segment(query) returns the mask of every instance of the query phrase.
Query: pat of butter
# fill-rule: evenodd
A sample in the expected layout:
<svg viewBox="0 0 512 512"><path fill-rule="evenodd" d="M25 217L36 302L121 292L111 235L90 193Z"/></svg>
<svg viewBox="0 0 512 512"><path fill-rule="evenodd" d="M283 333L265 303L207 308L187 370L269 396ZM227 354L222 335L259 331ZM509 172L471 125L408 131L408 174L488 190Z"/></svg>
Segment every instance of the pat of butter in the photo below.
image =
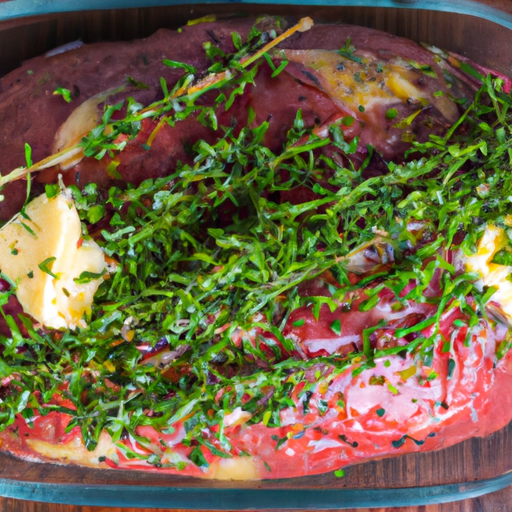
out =
<svg viewBox="0 0 512 512"><path fill-rule="evenodd" d="M20 214L0 230L0 270L17 284L16 295L24 311L45 326L53 328L85 327L84 315L90 312L94 295L103 278L96 278L82 284L75 281L84 271L94 274L102 274L106 267L104 253L93 240L81 241L81 225L78 213L71 199L62 193L50 199L44 194L31 201L25 208L26 218ZM50 258L48 265L40 265ZM45 269L58 277L51 276Z"/></svg>
<svg viewBox="0 0 512 512"><path fill-rule="evenodd" d="M115 455L116 449L110 437L107 433L103 432L100 437L98 444L94 451L88 451L81 441L80 437L74 437L70 442L61 444L55 444L31 438L26 439L27 445L33 450L42 456L50 459L62 462L76 462L82 465L94 467L103 464L99 461L104 457L111 457Z"/></svg>
<svg viewBox="0 0 512 512"><path fill-rule="evenodd" d="M479 242L478 249L476 253L466 258L466 267L468 271L480 274L480 286L495 287L497 291L492 295L491 300L497 302L505 314L512 319L512 283L509 278L512 273L512 267L491 262L498 251L507 245L508 239L503 229L491 225L487 226L483 235Z"/></svg>
<svg viewBox="0 0 512 512"><path fill-rule="evenodd" d="M234 480L238 481L243 480L256 480L260 478L258 470L254 462L251 457L233 457L235 458L222 459L211 467L206 477L221 480Z"/></svg>

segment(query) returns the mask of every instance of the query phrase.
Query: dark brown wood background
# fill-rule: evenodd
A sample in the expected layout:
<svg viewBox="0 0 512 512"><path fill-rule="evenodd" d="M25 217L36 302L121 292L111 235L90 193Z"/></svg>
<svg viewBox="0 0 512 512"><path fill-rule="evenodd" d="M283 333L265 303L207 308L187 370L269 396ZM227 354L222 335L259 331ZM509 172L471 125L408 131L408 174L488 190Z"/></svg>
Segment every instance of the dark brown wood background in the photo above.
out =
<svg viewBox="0 0 512 512"><path fill-rule="evenodd" d="M215 13L219 18L234 15L257 15L262 13L295 17L312 16L317 23L347 23L375 28L420 42L425 42L463 54L475 61L507 74L511 73L510 61L512 50L510 43L511 30L486 20L456 13L409 9L359 7L269 5L228 3L215 5L207 4L183 5L164 7L155 7L62 13L0 21L0 76L17 67L23 61L41 54L64 43L80 39L86 43L109 40L126 40L148 36L161 27L174 28L184 25L188 20ZM478 0L482 4L486 4L512 15L512 0ZM80 9L80 2L76 2L77 9Z"/></svg>

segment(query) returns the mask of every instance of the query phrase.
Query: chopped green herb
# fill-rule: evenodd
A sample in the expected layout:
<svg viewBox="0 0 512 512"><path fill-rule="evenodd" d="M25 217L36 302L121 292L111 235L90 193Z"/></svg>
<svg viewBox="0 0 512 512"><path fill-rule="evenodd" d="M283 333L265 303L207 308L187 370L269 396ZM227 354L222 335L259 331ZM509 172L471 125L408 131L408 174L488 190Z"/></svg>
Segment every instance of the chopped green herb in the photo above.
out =
<svg viewBox="0 0 512 512"><path fill-rule="evenodd" d="M50 199L57 196L60 192L60 185L58 184L45 184L45 190L46 196Z"/></svg>
<svg viewBox="0 0 512 512"><path fill-rule="evenodd" d="M448 361L448 368L447 379L451 379L453 375L453 371L454 371L456 364L454 359L450 358Z"/></svg>
<svg viewBox="0 0 512 512"><path fill-rule="evenodd" d="M389 391L395 395L399 392L397 388L390 383L388 383L387 387Z"/></svg>
<svg viewBox="0 0 512 512"><path fill-rule="evenodd" d="M200 446L196 446L191 452L188 457L196 466L201 467L208 467L209 465L206 459L203 454Z"/></svg>
<svg viewBox="0 0 512 512"><path fill-rule="evenodd" d="M382 386L385 384L386 380L384 376L378 376L372 375L369 380L369 384L372 385L378 385Z"/></svg>
<svg viewBox="0 0 512 512"><path fill-rule="evenodd" d="M78 284L85 284L90 282L94 280L100 279L102 277L106 274L106 270L103 270L105 271L99 273L95 273L87 271L82 272L78 278L75 278L72 280Z"/></svg>
<svg viewBox="0 0 512 512"><path fill-rule="evenodd" d="M59 279L59 276L51 271L51 267L52 267L54 262L56 259L56 257L49 257L39 264L38 266L40 270L46 273L55 279Z"/></svg>
<svg viewBox="0 0 512 512"><path fill-rule="evenodd" d="M390 120L391 120L397 117L398 113L397 109L393 108L386 110L386 118Z"/></svg>
<svg viewBox="0 0 512 512"><path fill-rule="evenodd" d="M134 86L140 90L147 89L151 88L145 83L140 81L135 80L133 77L129 76L127 76L127 79L130 84Z"/></svg>
<svg viewBox="0 0 512 512"><path fill-rule="evenodd" d="M348 59L360 64L363 62L361 58L354 55L355 50L356 51L355 47L350 43L352 43L350 38L347 38L347 39L344 45L341 49L336 52L340 54L340 55Z"/></svg>
<svg viewBox="0 0 512 512"><path fill-rule="evenodd" d="M339 319L336 319L331 323L330 328L337 336L341 335L341 323Z"/></svg>
<svg viewBox="0 0 512 512"><path fill-rule="evenodd" d="M498 251L493 257L492 262L499 265L512 266L512 248L507 247Z"/></svg>
<svg viewBox="0 0 512 512"><path fill-rule="evenodd" d="M31 146L27 143L25 143L25 157L27 169L28 168L32 166L32 150Z"/></svg>
<svg viewBox="0 0 512 512"><path fill-rule="evenodd" d="M37 238L37 234L32 230L32 228L25 223L24 222L20 222L21 226L28 232L33 236Z"/></svg>
<svg viewBox="0 0 512 512"><path fill-rule="evenodd" d="M56 95L61 95L64 99L68 103L72 101L71 91L67 89L60 87L58 87L54 92L53 94Z"/></svg>

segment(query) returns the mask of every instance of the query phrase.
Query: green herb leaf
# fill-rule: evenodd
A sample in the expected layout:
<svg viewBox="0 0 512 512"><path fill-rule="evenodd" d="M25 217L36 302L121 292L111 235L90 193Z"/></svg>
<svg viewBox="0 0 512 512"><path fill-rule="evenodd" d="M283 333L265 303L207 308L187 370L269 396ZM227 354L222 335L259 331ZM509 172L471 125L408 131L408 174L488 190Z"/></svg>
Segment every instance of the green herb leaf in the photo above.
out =
<svg viewBox="0 0 512 512"><path fill-rule="evenodd" d="M337 336L341 335L341 323L339 319L336 319L331 323L330 328Z"/></svg>
<svg viewBox="0 0 512 512"><path fill-rule="evenodd" d="M57 196L60 192L60 188L59 184L45 184L45 190L46 196L50 199Z"/></svg>
<svg viewBox="0 0 512 512"><path fill-rule="evenodd" d="M67 89L61 87L57 87L53 94L56 95L61 95L64 99L68 103L72 101L71 91Z"/></svg>
<svg viewBox="0 0 512 512"><path fill-rule="evenodd" d="M52 266L56 259L56 257L49 257L39 264L38 266L40 270L46 273L55 279L59 279L59 276L51 271Z"/></svg>
<svg viewBox="0 0 512 512"><path fill-rule="evenodd" d="M393 108L386 110L386 118L390 120L391 120L397 117L398 113L397 109Z"/></svg>
<svg viewBox="0 0 512 512"><path fill-rule="evenodd" d="M31 146L27 143L25 143L25 157L27 169L28 168L32 166L32 150Z"/></svg>
<svg viewBox="0 0 512 512"><path fill-rule="evenodd" d="M106 274L106 270L103 270L103 271L99 273L95 273L87 271L82 272L78 278L75 278L72 280L78 284L85 284L89 283L94 280L100 279L102 277Z"/></svg>

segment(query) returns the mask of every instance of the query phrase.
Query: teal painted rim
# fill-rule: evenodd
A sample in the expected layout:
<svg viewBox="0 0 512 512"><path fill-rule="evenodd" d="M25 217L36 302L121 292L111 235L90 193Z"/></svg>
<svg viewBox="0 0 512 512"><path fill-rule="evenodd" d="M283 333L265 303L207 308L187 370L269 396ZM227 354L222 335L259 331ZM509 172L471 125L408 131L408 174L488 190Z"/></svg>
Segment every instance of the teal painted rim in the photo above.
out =
<svg viewBox="0 0 512 512"><path fill-rule="evenodd" d="M257 508L261 510L278 509L333 509L417 506L451 502L469 499L500 490L512 484L512 471L490 479L457 484L389 489L330 489L304 488L268 489L262 484L262 488L218 488L213 481L207 484L199 481L197 487L105 485L65 484L21 481L0 478L0 496L10 498L60 504L97 506L175 509L245 510ZM470 0L240 0L110 0L81 0L77 10L77 4L68 0L0 0L0 21L30 16L67 12L196 4L231 4L240 6L245 4L272 5L291 5L398 8L453 12L483 18L512 30L512 16L492 7Z"/></svg>
<svg viewBox="0 0 512 512"><path fill-rule="evenodd" d="M259 4L331 6L373 7L417 9L452 12L480 17L512 29L512 16L492 7L483 5L474 0L273 0L172 0L108 0L82 0L78 3L67 0L0 0L0 21L20 17L53 13L78 11L149 7L191 4Z"/></svg>
<svg viewBox="0 0 512 512"><path fill-rule="evenodd" d="M295 489L214 488L143 486L60 484L37 482L16 481L0 478L0 495L5 497L43 502L75 505L147 508L174 508L222 510L243 510L252 509L256 506L259 510L280 509L339 509L354 508L412 506L435 504L457 501L473 498L502 489L512 484L512 471L494 478L466 483L434 486L390 489Z"/></svg>

